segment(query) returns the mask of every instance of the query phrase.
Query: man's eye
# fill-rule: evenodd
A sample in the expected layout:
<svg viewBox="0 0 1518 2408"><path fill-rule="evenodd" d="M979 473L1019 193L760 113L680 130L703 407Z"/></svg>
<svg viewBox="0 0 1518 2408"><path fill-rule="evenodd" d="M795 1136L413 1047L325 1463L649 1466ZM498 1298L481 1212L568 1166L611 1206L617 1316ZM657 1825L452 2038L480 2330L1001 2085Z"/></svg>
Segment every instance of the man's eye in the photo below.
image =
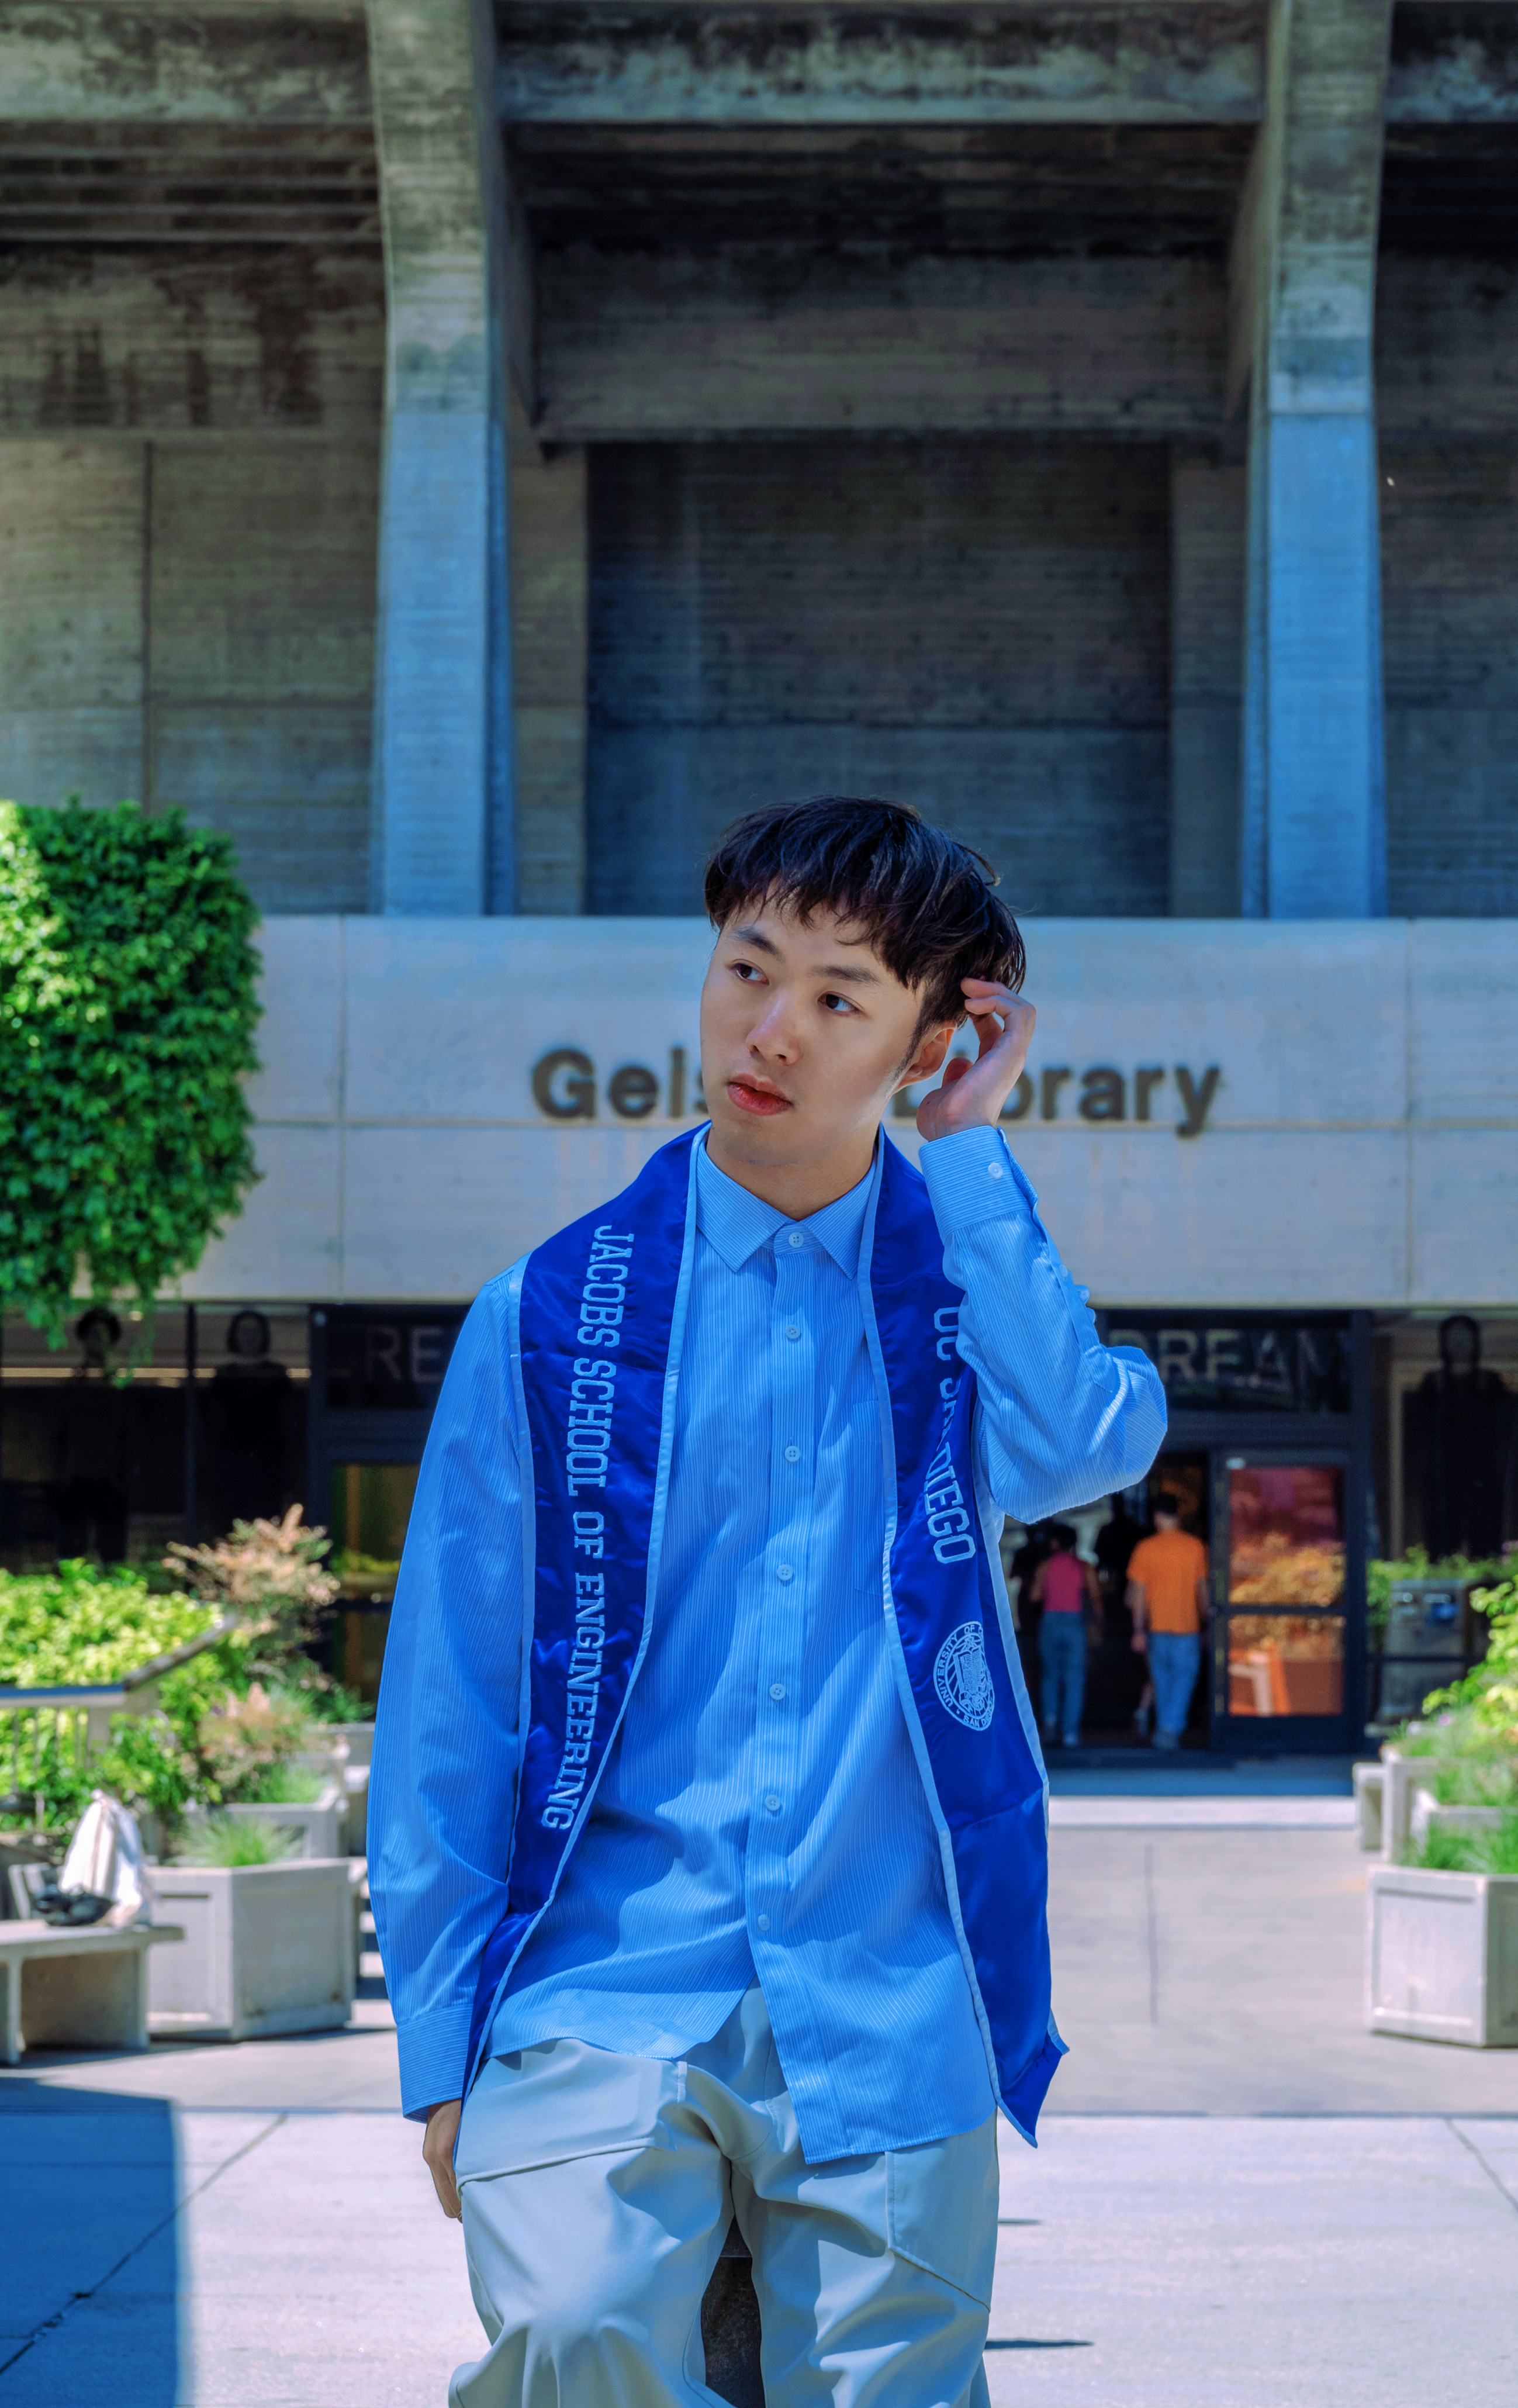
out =
<svg viewBox="0 0 1518 2408"><path fill-rule="evenodd" d="M761 974L756 966L746 962L738 962L732 966L737 976L746 982L752 982L760 979Z"/></svg>
<svg viewBox="0 0 1518 2408"><path fill-rule="evenodd" d="M825 1010L841 1013L852 1012L853 1007L849 998L838 994L825 994L821 999Z"/></svg>

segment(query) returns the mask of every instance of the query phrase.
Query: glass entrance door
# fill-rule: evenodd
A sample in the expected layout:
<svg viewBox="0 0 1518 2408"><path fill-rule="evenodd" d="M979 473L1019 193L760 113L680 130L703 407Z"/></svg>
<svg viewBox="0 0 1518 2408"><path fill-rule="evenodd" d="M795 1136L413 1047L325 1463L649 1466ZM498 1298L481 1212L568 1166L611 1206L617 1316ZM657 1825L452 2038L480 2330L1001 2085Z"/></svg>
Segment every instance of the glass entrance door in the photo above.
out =
<svg viewBox="0 0 1518 2408"><path fill-rule="evenodd" d="M1276 1455L1262 1453L1222 1456L1215 1478L1214 1728L1222 1724L1227 1745L1248 1751L1319 1747L1345 1716L1348 1570L1345 1512L1347 1458Z"/></svg>

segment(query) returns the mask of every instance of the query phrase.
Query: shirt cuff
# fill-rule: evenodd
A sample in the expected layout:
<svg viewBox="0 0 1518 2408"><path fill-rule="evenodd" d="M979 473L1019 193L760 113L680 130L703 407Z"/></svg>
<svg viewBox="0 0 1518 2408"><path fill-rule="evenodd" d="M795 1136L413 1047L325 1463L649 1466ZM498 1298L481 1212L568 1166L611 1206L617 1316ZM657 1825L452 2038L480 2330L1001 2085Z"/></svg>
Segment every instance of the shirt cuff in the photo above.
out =
<svg viewBox="0 0 1518 2408"><path fill-rule="evenodd" d="M989 1219L1030 1220L1036 1210L1038 1197L997 1128L984 1125L923 1143L918 1160L940 1231L946 1242L953 1232Z"/></svg>
<svg viewBox="0 0 1518 2408"><path fill-rule="evenodd" d="M448 2007L430 2010L396 2025L403 2114L411 2119L422 2119L433 2105L462 2097L468 2071L466 2062L473 2004L464 2001Z"/></svg>

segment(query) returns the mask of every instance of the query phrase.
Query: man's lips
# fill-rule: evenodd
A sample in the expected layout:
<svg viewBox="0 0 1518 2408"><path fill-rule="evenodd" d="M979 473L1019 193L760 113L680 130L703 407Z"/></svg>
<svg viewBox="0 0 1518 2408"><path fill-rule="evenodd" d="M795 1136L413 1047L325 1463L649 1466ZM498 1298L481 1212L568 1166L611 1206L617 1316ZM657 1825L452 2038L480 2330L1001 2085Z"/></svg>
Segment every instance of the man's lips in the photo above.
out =
<svg viewBox="0 0 1518 2408"><path fill-rule="evenodd" d="M790 1100L779 1094L749 1083L743 1081L733 1080L727 1082L727 1095L736 1107L741 1111L761 1117L776 1116L791 1109Z"/></svg>

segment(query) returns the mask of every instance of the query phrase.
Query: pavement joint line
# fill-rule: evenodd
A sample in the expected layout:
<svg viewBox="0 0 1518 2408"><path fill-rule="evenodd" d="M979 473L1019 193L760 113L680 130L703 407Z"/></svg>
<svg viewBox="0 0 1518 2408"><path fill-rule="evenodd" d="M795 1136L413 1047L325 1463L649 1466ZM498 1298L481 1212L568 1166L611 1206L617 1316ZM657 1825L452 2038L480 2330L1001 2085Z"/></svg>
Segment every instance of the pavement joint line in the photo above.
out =
<svg viewBox="0 0 1518 2408"><path fill-rule="evenodd" d="M1518 2215L1518 2200L1478 2145L1461 2128L1460 2122L1453 2115L1445 2119L1453 2134L1475 2158L1511 2210Z"/></svg>
<svg viewBox="0 0 1518 2408"><path fill-rule="evenodd" d="M1159 1971L1158 1940L1153 1877L1153 1845L1149 1842L1144 1850L1144 1876L1150 1985L1150 2024L1154 2027L1159 2021Z"/></svg>
<svg viewBox="0 0 1518 2408"><path fill-rule="evenodd" d="M77 2308L96 2297L143 2249L178 2220L185 2209L205 2194L232 2166L250 2154L287 2120L283 2114L278 2114L256 2134L231 2154L175 2202L174 2206L149 2229L88 2289L73 2293L58 2310L37 2326L7 2358L0 2362L0 2378L7 2374L45 2338L58 2329Z"/></svg>

